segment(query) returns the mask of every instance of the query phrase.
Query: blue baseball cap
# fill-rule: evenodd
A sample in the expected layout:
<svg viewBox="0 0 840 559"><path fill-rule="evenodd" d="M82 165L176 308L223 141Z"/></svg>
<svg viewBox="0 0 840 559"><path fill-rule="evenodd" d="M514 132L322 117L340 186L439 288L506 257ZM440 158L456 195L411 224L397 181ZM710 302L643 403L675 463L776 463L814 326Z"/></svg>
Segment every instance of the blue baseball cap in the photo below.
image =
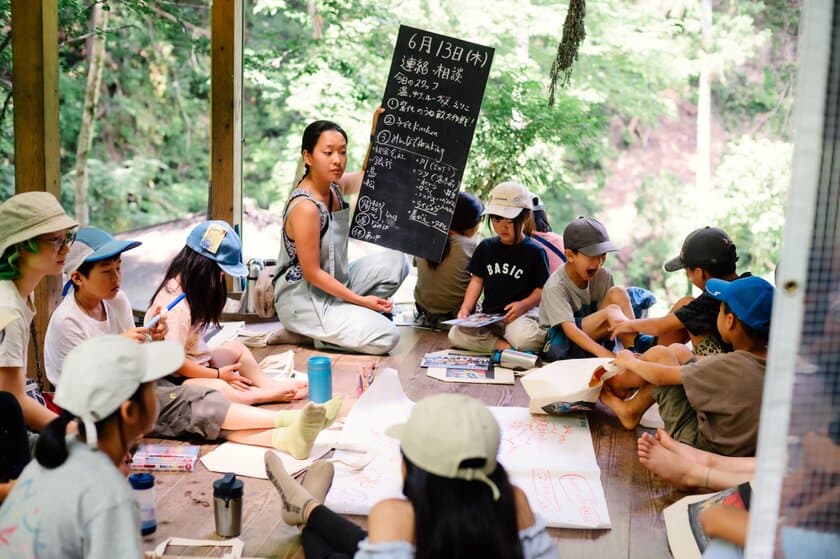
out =
<svg viewBox="0 0 840 559"><path fill-rule="evenodd" d="M80 267L83 263L95 262L108 259L141 245L139 241L118 240L109 233L94 227L82 227L76 233L76 238L67 255L65 261L64 272L68 278L62 290L62 295L66 296L72 284L69 275Z"/></svg>
<svg viewBox="0 0 840 559"><path fill-rule="evenodd" d="M727 304L740 321L756 331L765 332L769 331L773 304L774 288L768 281L756 276L747 276L730 282L718 279L709 279L706 283L706 292L712 297Z"/></svg>
<svg viewBox="0 0 840 559"><path fill-rule="evenodd" d="M247 270L242 260L242 248L239 236L227 222L216 220L210 220L197 225L190 233L185 244L199 254L216 262L223 271L234 277L243 277L247 275Z"/></svg>

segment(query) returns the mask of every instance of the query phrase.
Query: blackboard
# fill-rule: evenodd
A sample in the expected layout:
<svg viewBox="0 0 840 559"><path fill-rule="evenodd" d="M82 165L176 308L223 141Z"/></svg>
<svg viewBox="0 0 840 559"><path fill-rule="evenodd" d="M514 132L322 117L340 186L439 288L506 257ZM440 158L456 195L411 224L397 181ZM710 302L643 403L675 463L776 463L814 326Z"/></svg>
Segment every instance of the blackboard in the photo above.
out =
<svg viewBox="0 0 840 559"><path fill-rule="evenodd" d="M492 48L405 26L400 26L382 104L385 110L378 121L350 232L351 237L437 261L441 258L470 147L494 52Z"/></svg>

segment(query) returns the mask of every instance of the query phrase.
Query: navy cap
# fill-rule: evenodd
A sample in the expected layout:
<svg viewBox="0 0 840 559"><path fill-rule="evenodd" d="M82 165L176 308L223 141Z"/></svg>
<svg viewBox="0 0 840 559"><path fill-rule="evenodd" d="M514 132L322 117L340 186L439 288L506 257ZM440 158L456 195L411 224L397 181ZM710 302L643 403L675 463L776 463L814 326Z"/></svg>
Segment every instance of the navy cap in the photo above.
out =
<svg viewBox="0 0 840 559"><path fill-rule="evenodd" d="M730 282L718 279L709 279L706 283L706 292L715 299L726 303L739 320L754 330L762 332L769 331L773 304L774 288L768 281L756 276L747 276Z"/></svg>
<svg viewBox="0 0 840 559"><path fill-rule="evenodd" d="M69 275L85 263L95 262L112 258L126 251L141 245L139 241L120 240L100 229L93 227L82 227L76 233L76 238L67 255L65 261L64 272L68 278L62 290L62 295L66 296L72 284Z"/></svg>
<svg viewBox="0 0 840 559"><path fill-rule="evenodd" d="M243 277L247 275L247 270L242 261L242 248L240 239L238 235L229 224L223 221L212 220L204 222L196 226L190 233L186 242L187 246L198 253L216 262L223 271L234 277Z"/></svg>

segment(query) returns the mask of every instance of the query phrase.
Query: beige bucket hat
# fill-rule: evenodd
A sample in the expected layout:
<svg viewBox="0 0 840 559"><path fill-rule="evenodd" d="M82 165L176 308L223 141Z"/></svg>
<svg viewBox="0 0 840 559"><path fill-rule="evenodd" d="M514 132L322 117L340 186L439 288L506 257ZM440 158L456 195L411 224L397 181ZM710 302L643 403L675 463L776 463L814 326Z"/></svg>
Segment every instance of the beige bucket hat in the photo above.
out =
<svg viewBox="0 0 840 559"><path fill-rule="evenodd" d="M38 236L79 226L76 220L66 215L62 207L53 195L45 192L24 192L11 197L0 204L0 255L4 254L7 248L19 242L34 238Z"/></svg>

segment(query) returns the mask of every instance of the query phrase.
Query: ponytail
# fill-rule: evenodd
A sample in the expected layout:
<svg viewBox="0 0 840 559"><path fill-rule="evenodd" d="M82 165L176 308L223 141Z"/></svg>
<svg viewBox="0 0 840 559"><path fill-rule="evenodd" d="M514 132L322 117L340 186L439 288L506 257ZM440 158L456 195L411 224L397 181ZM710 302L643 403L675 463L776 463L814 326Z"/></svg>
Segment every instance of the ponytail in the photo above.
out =
<svg viewBox="0 0 840 559"><path fill-rule="evenodd" d="M48 469L53 469L62 465L68 457L68 450L66 442L66 431L68 423L75 418L70 412L62 411L61 415L49 423L42 431L38 439L35 449L35 457L39 464Z"/></svg>

